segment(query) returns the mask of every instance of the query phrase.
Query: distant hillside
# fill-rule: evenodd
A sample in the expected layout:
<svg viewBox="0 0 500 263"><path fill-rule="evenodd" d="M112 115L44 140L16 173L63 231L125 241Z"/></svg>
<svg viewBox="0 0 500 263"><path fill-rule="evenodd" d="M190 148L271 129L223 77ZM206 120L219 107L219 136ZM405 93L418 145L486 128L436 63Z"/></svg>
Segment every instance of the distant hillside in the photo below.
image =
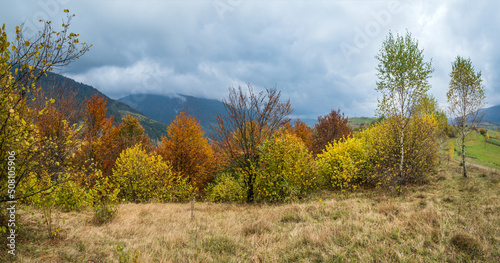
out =
<svg viewBox="0 0 500 263"><path fill-rule="evenodd" d="M348 120L348 124L349 124L351 128L359 128L365 125L366 124L368 125L372 123L377 120L377 118L371 117L349 117ZM316 118L299 118L299 119L307 125L312 128L317 124L318 124L318 119ZM293 120L296 120L297 118L293 118Z"/></svg>
<svg viewBox="0 0 500 263"><path fill-rule="evenodd" d="M483 109L481 111L484 115L482 121L479 126L484 128L493 130L498 129L500 128L500 105L496 105L498 106L495 106Z"/></svg>
<svg viewBox="0 0 500 263"><path fill-rule="evenodd" d="M166 134L166 125L160 122L152 120L139 111L119 101L110 98L91 86L77 82L74 80L55 73L49 73L47 76L43 78L36 84L43 89L48 89L53 87L57 89L69 89L74 92L76 92L76 98L77 104L83 106L83 102L95 94L104 97L107 101L107 117L112 117L113 115L115 119L115 123L120 123L123 117L129 114L137 118L142 126L144 127L145 131L151 139L156 140L160 139L161 136Z"/></svg>
<svg viewBox="0 0 500 263"><path fill-rule="evenodd" d="M373 117L349 117L348 121L349 125L353 128L357 128L361 127L368 126L377 120L377 118Z"/></svg>
<svg viewBox="0 0 500 263"><path fill-rule="evenodd" d="M484 120L493 122L498 123L500 123L500 105L495 105L497 106L490 107L482 110L482 111L485 115L484 116Z"/></svg>
<svg viewBox="0 0 500 263"><path fill-rule="evenodd" d="M148 94L134 94L118 99L118 100L143 113L150 118L165 124L169 125L181 111L185 111L188 114L197 118L200 124L207 135L213 133L211 126L216 124L215 116L219 115L223 115L227 113L221 101L216 100L199 98L185 95L180 95L177 97L169 97L160 95Z"/></svg>

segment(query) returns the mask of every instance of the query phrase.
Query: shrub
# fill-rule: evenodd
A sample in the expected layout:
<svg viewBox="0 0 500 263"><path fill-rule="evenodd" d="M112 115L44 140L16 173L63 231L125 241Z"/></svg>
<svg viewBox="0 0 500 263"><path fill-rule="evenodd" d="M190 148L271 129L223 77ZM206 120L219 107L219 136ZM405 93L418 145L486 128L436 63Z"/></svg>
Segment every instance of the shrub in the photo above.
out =
<svg viewBox="0 0 500 263"><path fill-rule="evenodd" d="M447 158L448 162L453 159L454 151L455 151L454 146L453 140L449 140L448 145L447 151L446 155L447 153Z"/></svg>
<svg viewBox="0 0 500 263"><path fill-rule="evenodd" d="M73 181L69 181L65 183L58 186L54 192L55 206L60 207L65 211L79 211L84 208L92 206L92 193L88 191L77 183Z"/></svg>
<svg viewBox="0 0 500 263"><path fill-rule="evenodd" d="M240 182L234 177L227 173L222 173L217 175L213 183L207 187L207 195L209 200L213 202L244 202L246 195L246 191Z"/></svg>
<svg viewBox="0 0 500 263"><path fill-rule="evenodd" d="M62 179L69 179L67 174L60 177L62 182L53 181L52 179L55 175L50 176L48 171L43 171L40 173L29 173L26 179L29 184L25 184L34 186L32 187L20 187L19 191L24 195L35 193L47 188L47 190L38 195L33 195L20 201L24 203L37 207L56 207L66 211L78 211L85 207L92 206L92 199L93 201L92 193L82 186L73 180L63 181ZM75 173L77 176L72 179L75 179L82 175ZM54 186L51 189L50 186Z"/></svg>
<svg viewBox="0 0 500 263"><path fill-rule="evenodd" d="M93 173L93 177L96 178L95 183L90 190L93 197L93 204L94 216L93 220L95 224L100 225L108 222L112 220L117 211L116 205L118 202L118 196L119 190L114 184L110 182L110 178L106 177L102 174L101 170L94 170Z"/></svg>
<svg viewBox="0 0 500 263"><path fill-rule="evenodd" d="M317 161L318 167L318 172L319 176L322 180L324 186L345 190L354 190L360 185L368 182L370 176L373 170L373 165L371 161L371 154L370 147L366 146L366 141L364 137L357 136L344 140L340 140L330 143L322 153L318 155Z"/></svg>
<svg viewBox="0 0 500 263"><path fill-rule="evenodd" d="M77 183L73 181L69 181L59 184L50 178L56 175L49 176L49 171L42 171L38 173L29 173L26 179L28 183L17 189L19 189L25 195L31 194L46 189L39 194L36 194L22 200L22 202L33 206L39 209L43 212L43 222L47 229L48 236L55 239L58 235L64 220L61 223L60 211L61 209L65 211L77 211L88 206L92 206L93 200L92 192L86 190ZM63 178L68 178L67 174L60 177ZM32 187L24 187L26 186L34 186Z"/></svg>
<svg viewBox="0 0 500 263"><path fill-rule="evenodd" d="M288 133L282 132L264 142L260 148L260 164L257 168L254 188L257 201L279 202L292 200L303 197L312 189L315 187L315 173L313 160L303 141L299 138Z"/></svg>
<svg viewBox="0 0 500 263"><path fill-rule="evenodd" d="M186 180L173 173L171 166L167 161L163 160L161 156L153 154L149 154L144 150L142 145L138 144L132 148L127 149L122 152L116 162L110 181L119 191L118 197L122 200L137 202L147 201L154 199L169 201L173 200L180 201L186 200L190 195L191 191L191 187Z"/></svg>
<svg viewBox="0 0 500 263"><path fill-rule="evenodd" d="M117 208L113 205L104 203L98 203L94 208L94 213L93 222L97 225L101 225L111 221L116 213L117 212Z"/></svg>
<svg viewBox="0 0 500 263"><path fill-rule="evenodd" d="M335 141L327 146L323 153L319 154L317 160L319 177L323 184L329 187L345 190L353 190L362 185L375 186L379 184L397 186L401 184L424 181L429 173L433 171L437 164L438 158L438 150L436 136L437 122L431 114L411 119L405 132L405 151L404 174L402 178L399 172L400 158L399 129L396 125L398 121L394 118L384 120L357 134L352 138Z"/></svg>
<svg viewBox="0 0 500 263"><path fill-rule="evenodd" d="M433 115L424 115L426 116L412 118L405 130L405 160L403 168L403 176L401 177L399 173L400 158L399 129L397 126L398 120L394 117L389 119L379 124L364 132L364 135L367 141L367 146L372 147L374 160L374 172L377 177L374 182L388 184L395 186L408 183L425 181L428 174L434 170L438 161L438 150L436 138L437 123Z"/></svg>

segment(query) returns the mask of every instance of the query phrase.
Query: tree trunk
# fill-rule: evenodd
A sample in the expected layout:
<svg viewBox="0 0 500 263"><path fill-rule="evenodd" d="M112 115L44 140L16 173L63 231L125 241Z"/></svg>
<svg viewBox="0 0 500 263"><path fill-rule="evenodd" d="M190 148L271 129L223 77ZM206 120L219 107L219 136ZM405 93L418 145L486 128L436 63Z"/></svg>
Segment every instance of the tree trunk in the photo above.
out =
<svg viewBox="0 0 500 263"><path fill-rule="evenodd" d="M399 169L400 177L400 183L402 183L404 178L403 170L404 160L404 122L401 128L400 144L401 152L400 165Z"/></svg>
<svg viewBox="0 0 500 263"><path fill-rule="evenodd" d="M462 152L462 156L463 172L463 176L466 177L467 177L466 163L465 158L465 132L463 129L462 136L462 146L461 144ZM465 127L462 128L465 129Z"/></svg>
<svg viewBox="0 0 500 263"><path fill-rule="evenodd" d="M247 196L247 203L249 203L253 202L254 197L253 184L254 175L252 171L249 175Z"/></svg>

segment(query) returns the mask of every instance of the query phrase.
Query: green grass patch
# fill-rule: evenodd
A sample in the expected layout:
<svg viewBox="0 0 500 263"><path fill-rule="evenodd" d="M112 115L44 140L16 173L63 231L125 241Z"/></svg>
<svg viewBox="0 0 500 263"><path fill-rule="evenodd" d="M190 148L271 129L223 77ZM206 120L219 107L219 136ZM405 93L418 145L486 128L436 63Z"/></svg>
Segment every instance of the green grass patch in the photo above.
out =
<svg viewBox="0 0 500 263"><path fill-rule="evenodd" d="M485 143L485 137L478 133L473 132L467 136L466 140L466 144L467 148L466 151L466 155L472 157L467 159L467 161L475 164L487 166L493 168L500 168L500 141L494 139L494 143L490 136L490 143ZM455 139L455 148L457 153L459 153L460 149ZM456 158L460 158L460 156L456 154Z"/></svg>
<svg viewBox="0 0 500 263"><path fill-rule="evenodd" d="M360 126L365 124L369 125L373 122L377 120L377 118L369 117L351 117L348 119L348 123L351 125L355 125Z"/></svg>

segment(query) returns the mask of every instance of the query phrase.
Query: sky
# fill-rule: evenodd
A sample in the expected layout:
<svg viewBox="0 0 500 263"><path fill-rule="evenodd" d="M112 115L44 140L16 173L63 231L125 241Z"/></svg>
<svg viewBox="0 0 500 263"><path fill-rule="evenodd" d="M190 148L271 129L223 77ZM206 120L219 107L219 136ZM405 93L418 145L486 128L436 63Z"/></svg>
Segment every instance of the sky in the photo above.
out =
<svg viewBox="0 0 500 263"><path fill-rule="evenodd" d="M447 107L446 96L452 63L458 55L471 59L476 70L482 72L488 106L500 105L500 15L500 1L445 0L441 1L421 0L333 0L327 1L301 0L184 0L180 1L98 0L83 1L73 0L29 0L25 1L5 1L0 11L0 24L5 23L10 37L14 35L16 25L23 23L28 33L38 31L41 27L40 19L53 21L56 26L63 21L65 8L76 15L72 21L70 31L80 34L80 40L94 45L89 52L59 73L96 88L115 100L130 94L152 93L173 96L180 94L220 100L228 96L228 88L251 84L258 92L270 87L281 91L283 99L290 99L296 117L313 118L339 109L349 117L374 116L380 95L376 90L378 61L375 57L389 33L400 34L411 33L423 51L425 61L432 61L434 71L429 81L432 87L429 92L436 98L442 107Z"/></svg>

